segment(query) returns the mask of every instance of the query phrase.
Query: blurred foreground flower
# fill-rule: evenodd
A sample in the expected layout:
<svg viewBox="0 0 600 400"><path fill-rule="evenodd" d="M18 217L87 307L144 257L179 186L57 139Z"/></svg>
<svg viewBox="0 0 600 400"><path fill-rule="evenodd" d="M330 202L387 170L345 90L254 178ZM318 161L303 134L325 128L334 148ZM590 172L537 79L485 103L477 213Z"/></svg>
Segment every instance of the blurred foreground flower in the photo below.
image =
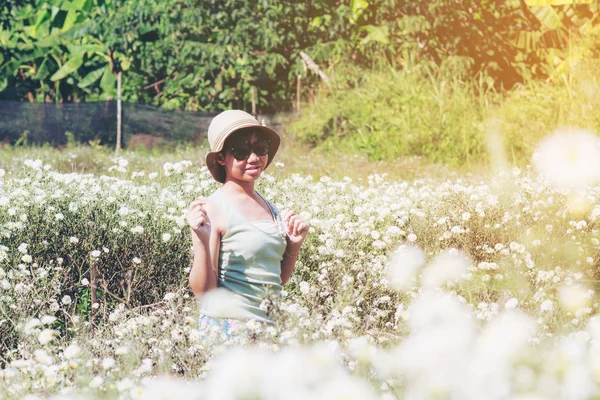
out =
<svg viewBox="0 0 600 400"><path fill-rule="evenodd" d="M538 145L533 155L533 163L538 172L553 185L559 188L580 188L600 182L600 138L591 132L582 129L572 128L564 128L556 131L551 135L543 139Z"/></svg>
<svg viewBox="0 0 600 400"><path fill-rule="evenodd" d="M421 282L422 286L426 288L434 288L439 287L451 281L459 279L466 273L468 268L472 262L470 258L463 252L457 249L450 249L441 253L424 269Z"/></svg>
<svg viewBox="0 0 600 400"><path fill-rule="evenodd" d="M397 289L407 289L416 283L415 279L417 271L425 262L425 257L422 251L418 247L411 245L400 245L391 256L388 266L388 277L390 286Z"/></svg>
<svg viewBox="0 0 600 400"><path fill-rule="evenodd" d="M249 313L244 307L243 299L229 290L221 288L217 288L204 294L199 302L202 315L203 314L215 318L236 318L245 319L250 317Z"/></svg>

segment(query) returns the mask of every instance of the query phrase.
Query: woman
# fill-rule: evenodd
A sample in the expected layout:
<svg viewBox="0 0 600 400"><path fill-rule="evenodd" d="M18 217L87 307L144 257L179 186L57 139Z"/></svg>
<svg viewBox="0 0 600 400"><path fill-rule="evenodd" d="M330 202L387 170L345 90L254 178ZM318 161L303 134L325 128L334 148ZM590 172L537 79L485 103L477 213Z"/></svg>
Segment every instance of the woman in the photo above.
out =
<svg viewBox="0 0 600 400"><path fill-rule="evenodd" d="M255 183L272 161L280 145L280 137L275 131L261 124L248 113L238 110L228 110L217 115L210 123L208 137L211 151L206 155L206 164L214 179L224 184L205 200L191 202L187 216L191 231L194 257L189 279L190 285L197 298L201 300L204 294L218 287L227 289L239 302L239 310L214 315L205 309L201 318L201 326L219 324L229 336L229 330L236 320L253 319L269 323L271 319L260 306L265 297L280 294L282 287L292 274L300 248L309 230L309 226L296 212L288 211L281 213L255 190Z"/></svg>

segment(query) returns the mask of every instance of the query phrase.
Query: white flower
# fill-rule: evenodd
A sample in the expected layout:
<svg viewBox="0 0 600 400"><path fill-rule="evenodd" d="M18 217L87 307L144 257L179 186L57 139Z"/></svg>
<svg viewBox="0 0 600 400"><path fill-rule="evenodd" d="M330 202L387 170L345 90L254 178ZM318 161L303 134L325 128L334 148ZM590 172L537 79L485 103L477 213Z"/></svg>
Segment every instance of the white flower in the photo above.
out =
<svg viewBox="0 0 600 400"><path fill-rule="evenodd" d="M299 285L300 291L303 295L307 295L310 291L310 286L308 282L304 281L301 281Z"/></svg>
<svg viewBox="0 0 600 400"><path fill-rule="evenodd" d="M54 360L53 359L46 351L41 349L38 349L34 351L34 357L37 362L41 364L48 365L49 365L53 364Z"/></svg>
<svg viewBox="0 0 600 400"><path fill-rule="evenodd" d="M26 243L22 243L18 246L17 250L22 253L25 254L27 253L27 249L29 245Z"/></svg>
<svg viewBox="0 0 600 400"><path fill-rule="evenodd" d="M433 288L438 287L450 281L458 279L465 273L467 272L467 268L471 265L471 259L463 252L456 249L450 249L440 254L423 270L422 281L422 286L426 288Z"/></svg>
<svg viewBox="0 0 600 400"><path fill-rule="evenodd" d="M172 235L169 233L163 233L162 236L162 240L163 242L167 242L171 239Z"/></svg>
<svg viewBox="0 0 600 400"><path fill-rule="evenodd" d="M200 309L201 314L216 318L222 317L231 318L245 319L249 316L249 312L244 309L242 301L239 296L234 295L232 291L222 288L218 288L205 293L199 301Z"/></svg>
<svg viewBox="0 0 600 400"><path fill-rule="evenodd" d="M563 285L559 290L559 300L562 307L569 311L574 313L581 309L588 307L591 303L591 299L588 295L587 289L576 285Z"/></svg>
<svg viewBox="0 0 600 400"><path fill-rule="evenodd" d="M44 329L38 336L38 340L40 344L45 345L51 342L55 337L57 333L56 331L49 329Z"/></svg>
<svg viewBox="0 0 600 400"><path fill-rule="evenodd" d="M71 304L72 300L70 296L69 295L65 295L61 300L62 304L67 305Z"/></svg>
<svg viewBox="0 0 600 400"><path fill-rule="evenodd" d="M415 242L417 239L417 235L413 233L412 233L407 236L407 240L410 242Z"/></svg>
<svg viewBox="0 0 600 400"><path fill-rule="evenodd" d="M169 301L170 301L176 298L175 293L171 292L169 292L165 294L164 299L164 300Z"/></svg>
<svg viewBox="0 0 600 400"><path fill-rule="evenodd" d="M79 243L79 239L77 237L73 236L69 238L69 242L72 244L76 244Z"/></svg>
<svg viewBox="0 0 600 400"><path fill-rule="evenodd" d="M26 263L31 263L32 261L33 260L31 255L27 254L26 254L21 257L21 260Z"/></svg>
<svg viewBox="0 0 600 400"><path fill-rule="evenodd" d="M513 309L517 307L519 303L518 299L517 299L513 297L507 301L506 301L505 305L505 309L509 310Z"/></svg>
<svg viewBox="0 0 600 400"><path fill-rule="evenodd" d="M104 380L101 376L96 376L89 382L88 386L91 388L97 388L101 386L103 384Z"/></svg>
<svg viewBox="0 0 600 400"><path fill-rule="evenodd" d="M34 160L28 159L24 161L25 166L35 170L41 170L43 164L41 160L38 159Z"/></svg>
<svg viewBox="0 0 600 400"><path fill-rule="evenodd" d="M540 310L543 312L552 312L554 309L554 305L552 301L548 299L547 299L540 304Z"/></svg>
<svg viewBox="0 0 600 400"><path fill-rule="evenodd" d="M58 213L56 214L55 215L55 219L59 221L64 219L64 215L62 213Z"/></svg>
<svg viewBox="0 0 600 400"><path fill-rule="evenodd" d="M535 325L532 319L524 313L516 310L507 310L498 316L490 321L481 333L476 346L478 356L478 360L482 363L477 367L482 368L491 373L497 373L496 369L498 365L503 365L502 361L513 359L521 354L527 348L529 341L535 333Z"/></svg>
<svg viewBox="0 0 600 400"><path fill-rule="evenodd" d="M177 328L171 331L171 338L174 342L178 342L182 341L184 337L184 333L182 329L181 328Z"/></svg>
<svg viewBox="0 0 600 400"><path fill-rule="evenodd" d="M154 172L148 174L148 178L152 180L157 178L159 175L158 173Z"/></svg>
<svg viewBox="0 0 600 400"><path fill-rule="evenodd" d="M89 280L87 278L83 278L80 283L84 286L90 285L89 284Z"/></svg>
<svg viewBox="0 0 600 400"><path fill-rule="evenodd" d="M141 264L142 260L140 258L136 257L135 256L132 260L133 263L136 264Z"/></svg>
<svg viewBox="0 0 600 400"><path fill-rule="evenodd" d="M116 362L113 358L109 357L102 359L102 367L105 371L106 370L113 368L115 366Z"/></svg>
<svg viewBox="0 0 600 400"><path fill-rule="evenodd" d="M133 386L133 381L130 380L132 379L127 378L125 378L117 382L116 383L116 387L119 392L123 392L124 391L132 388Z"/></svg>
<svg viewBox="0 0 600 400"><path fill-rule="evenodd" d="M377 351L375 347L371 344L368 337L364 336L355 337L348 341L348 349L351 355L360 362L367 363L371 363L375 360Z"/></svg>
<svg viewBox="0 0 600 400"><path fill-rule="evenodd" d="M425 262L425 258L423 253L418 247L410 245L400 245L391 256L388 264L387 271L388 280L391 287L398 289L406 289L413 285L417 271Z"/></svg>
<svg viewBox="0 0 600 400"><path fill-rule="evenodd" d="M64 351L64 355L65 359L70 360L71 360L77 357L81 352L81 347L76 344L70 344Z"/></svg>
<svg viewBox="0 0 600 400"><path fill-rule="evenodd" d="M102 252L98 250L94 250L90 253L91 257L96 258L100 257L101 253Z"/></svg>
<svg viewBox="0 0 600 400"><path fill-rule="evenodd" d="M132 231L130 232L137 234L142 234L144 232L144 228L141 226L136 226L130 230Z"/></svg>
<svg viewBox="0 0 600 400"><path fill-rule="evenodd" d="M48 315L46 315L41 318L41 323L45 325L48 325L53 323L56 321L56 317Z"/></svg>
<svg viewBox="0 0 600 400"><path fill-rule="evenodd" d="M580 188L600 182L600 146L598 136L586 130L575 128L564 128L556 131L539 143L533 156L533 163L538 172L552 184L560 188Z"/></svg>

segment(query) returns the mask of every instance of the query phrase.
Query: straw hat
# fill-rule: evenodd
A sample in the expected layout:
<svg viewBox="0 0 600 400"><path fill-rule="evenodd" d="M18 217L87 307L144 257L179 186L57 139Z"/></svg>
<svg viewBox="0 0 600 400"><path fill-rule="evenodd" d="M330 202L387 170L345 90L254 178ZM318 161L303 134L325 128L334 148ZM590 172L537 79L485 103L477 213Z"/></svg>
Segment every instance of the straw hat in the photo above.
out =
<svg viewBox="0 0 600 400"><path fill-rule="evenodd" d="M228 137L239 129L253 127L265 133L271 142L267 163L264 169L266 169L272 161L279 147L280 141L280 136L273 130L264 125L260 124L252 115L240 110L227 110L219 114L212 119L208 129L208 138L211 151L206 156L206 164L214 179L219 182L224 183L225 179L225 172L223 166L217 163L216 158L217 154L223 150L224 143Z"/></svg>

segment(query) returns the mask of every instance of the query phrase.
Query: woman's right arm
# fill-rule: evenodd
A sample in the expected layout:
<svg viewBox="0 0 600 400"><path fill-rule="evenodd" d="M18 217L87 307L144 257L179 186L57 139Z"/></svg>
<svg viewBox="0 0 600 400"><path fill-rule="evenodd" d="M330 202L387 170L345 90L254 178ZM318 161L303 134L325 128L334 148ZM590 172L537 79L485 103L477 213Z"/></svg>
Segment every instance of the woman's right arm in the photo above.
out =
<svg viewBox="0 0 600 400"><path fill-rule="evenodd" d="M220 245L220 232L218 228L218 216L214 206L203 200L198 200L191 203L189 208L187 217L191 230L191 234L193 250L193 262L189 277L190 286L197 299L204 293L217 287L218 256Z"/></svg>

